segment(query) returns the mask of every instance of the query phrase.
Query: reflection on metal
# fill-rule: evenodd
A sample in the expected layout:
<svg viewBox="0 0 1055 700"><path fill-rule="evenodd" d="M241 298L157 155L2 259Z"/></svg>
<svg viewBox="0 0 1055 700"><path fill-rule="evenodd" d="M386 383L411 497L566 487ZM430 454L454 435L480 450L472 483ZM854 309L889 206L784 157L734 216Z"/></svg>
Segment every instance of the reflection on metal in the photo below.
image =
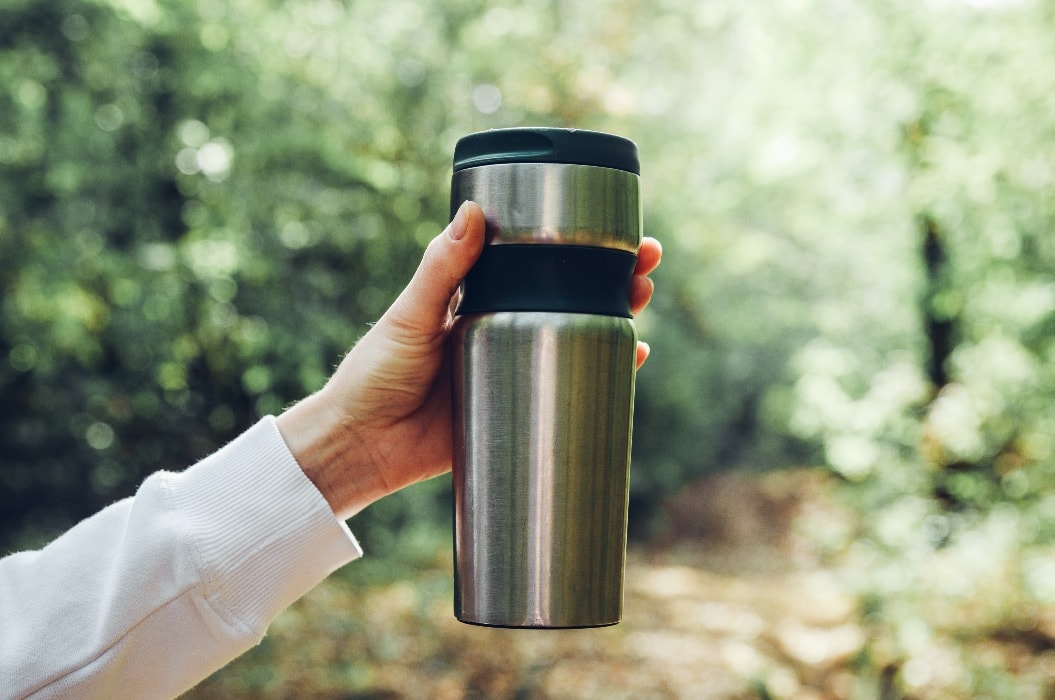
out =
<svg viewBox="0 0 1055 700"><path fill-rule="evenodd" d="M636 338L632 322L623 318L584 314L496 313L458 318L452 339L455 433L455 485L456 615L463 621L499 626L572 627L614 624L621 614Z"/></svg>
<svg viewBox="0 0 1055 700"><path fill-rule="evenodd" d="M452 182L452 202L456 205L469 198L481 205L487 219L488 242L493 245L535 242L603 247L636 252L641 240L641 220L638 176L625 171L608 168L568 164L536 163L486 165L455 172Z"/></svg>

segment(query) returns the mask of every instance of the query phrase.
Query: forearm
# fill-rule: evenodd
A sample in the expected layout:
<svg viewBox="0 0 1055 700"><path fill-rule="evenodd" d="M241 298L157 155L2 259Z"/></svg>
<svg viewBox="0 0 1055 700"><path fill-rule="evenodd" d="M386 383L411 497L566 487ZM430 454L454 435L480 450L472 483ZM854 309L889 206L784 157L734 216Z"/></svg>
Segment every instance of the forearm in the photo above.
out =
<svg viewBox="0 0 1055 700"><path fill-rule="evenodd" d="M41 551L19 553L0 561L0 697L82 697L139 696L162 697L181 693L260 640L273 617L337 567L361 554L357 544L295 462L270 418L265 420L227 447L181 474L158 473L146 480L134 498L123 500L86 520Z"/></svg>

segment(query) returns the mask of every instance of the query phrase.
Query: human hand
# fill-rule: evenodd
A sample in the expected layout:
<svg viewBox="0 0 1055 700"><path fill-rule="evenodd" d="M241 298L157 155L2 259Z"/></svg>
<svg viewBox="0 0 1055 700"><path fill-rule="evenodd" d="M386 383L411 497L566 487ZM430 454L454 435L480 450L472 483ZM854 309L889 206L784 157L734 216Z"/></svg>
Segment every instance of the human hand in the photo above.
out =
<svg viewBox="0 0 1055 700"><path fill-rule="evenodd" d="M464 202L449 226L429 244L414 277L384 315L349 352L324 388L278 416L278 428L304 471L341 519L350 517L370 503L410 484L444 473L451 468L452 452L449 373L447 366L446 339L453 321L452 303L461 281L483 250L485 230L484 214L476 203ZM635 316L646 307L654 291L649 275L660 262L662 251L657 240L647 237L642 241L630 287L631 308ZM637 364L638 368L649 354L648 344L638 343Z"/></svg>

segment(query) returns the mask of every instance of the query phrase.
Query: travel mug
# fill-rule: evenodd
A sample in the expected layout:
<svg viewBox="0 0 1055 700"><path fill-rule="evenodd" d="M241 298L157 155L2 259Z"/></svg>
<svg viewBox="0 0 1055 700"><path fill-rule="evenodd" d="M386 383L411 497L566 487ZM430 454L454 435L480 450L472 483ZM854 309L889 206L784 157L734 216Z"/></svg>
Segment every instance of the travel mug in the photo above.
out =
<svg viewBox="0 0 1055 700"><path fill-rule="evenodd" d="M451 338L453 433L455 616L463 622L492 626L558 628L603 626L617 623L621 618L636 350L636 334L629 305L629 286L641 237L638 153L633 141L600 132L547 128L516 128L480 132L463 137L455 146L451 214L466 200L476 201L485 213L487 233L483 254L466 277Z"/></svg>

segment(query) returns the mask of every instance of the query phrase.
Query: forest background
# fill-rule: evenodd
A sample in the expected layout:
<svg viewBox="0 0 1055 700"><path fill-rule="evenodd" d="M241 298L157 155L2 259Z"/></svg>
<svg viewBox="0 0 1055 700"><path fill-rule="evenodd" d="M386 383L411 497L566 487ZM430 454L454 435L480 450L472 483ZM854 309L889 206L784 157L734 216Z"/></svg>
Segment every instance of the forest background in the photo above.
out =
<svg viewBox="0 0 1055 700"><path fill-rule="evenodd" d="M452 145L467 132L503 126L554 125L611 131L640 145L646 231L666 247L655 300L637 326L654 351L638 378L631 494L631 535L644 553L679 535L695 497L706 511L708 475L786 473L823 481L828 505L852 516L796 519L794 527L852 598L860 640L845 663L854 692L954 696L1051 692L1055 665L1055 197L1055 5L1025 0L692 0L527 0L521 3L300 0L6 0L0 7L0 547L36 547L104 504L131 494L146 473L192 464L257 420L312 391L408 279L426 242L446 224ZM361 585L382 587L449 552L449 480L438 479L377 503L351 524L384 565L363 568ZM289 692L262 651L236 678L246 693ZM978 639L1018 644L1020 664L970 647ZM372 688L376 675L337 670L347 688ZM779 689L756 667L745 687L773 696Z"/></svg>

